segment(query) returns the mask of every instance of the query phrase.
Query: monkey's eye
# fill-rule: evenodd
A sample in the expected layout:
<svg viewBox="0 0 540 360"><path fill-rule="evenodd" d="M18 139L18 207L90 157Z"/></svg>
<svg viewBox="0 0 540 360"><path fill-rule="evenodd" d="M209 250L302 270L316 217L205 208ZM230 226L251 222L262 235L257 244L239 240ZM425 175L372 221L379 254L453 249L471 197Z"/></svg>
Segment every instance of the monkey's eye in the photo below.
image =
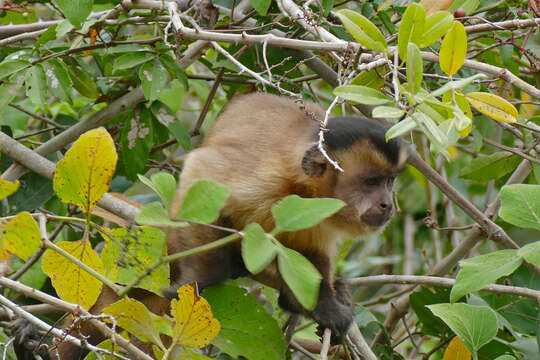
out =
<svg viewBox="0 0 540 360"><path fill-rule="evenodd" d="M378 186L380 183L380 178L376 177L372 177L374 178L369 178L365 180L364 181L364 185L367 186Z"/></svg>

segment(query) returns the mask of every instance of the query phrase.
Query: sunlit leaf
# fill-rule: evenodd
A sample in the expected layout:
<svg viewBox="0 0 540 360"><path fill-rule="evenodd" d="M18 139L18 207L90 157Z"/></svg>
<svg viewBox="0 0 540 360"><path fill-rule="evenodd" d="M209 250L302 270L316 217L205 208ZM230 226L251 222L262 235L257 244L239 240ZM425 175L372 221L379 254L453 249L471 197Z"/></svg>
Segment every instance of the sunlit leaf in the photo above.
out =
<svg viewBox="0 0 540 360"><path fill-rule="evenodd" d="M143 341L150 341L163 347L158 331L152 319L152 317L148 309L140 302L133 299L125 298L119 300L103 309L102 312L109 315L113 316L116 321L116 325L136 336Z"/></svg>
<svg viewBox="0 0 540 360"><path fill-rule="evenodd" d="M211 223L218 219L220 211L228 197L230 192L227 187L211 180L199 180L190 186L190 188L185 193L181 207L176 219L195 221L203 223Z"/></svg>
<svg viewBox="0 0 540 360"><path fill-rule="evenodd" d="M391 100L379 91L375 89L369 87L358 85L344 85L334 89L334 95L341 97L347 100L353 101L359 103L370 105L379 105L386 104L391 102Z"/></svg>
<svg viewBox="0 0 540 360"><path fill-rule="evenodd" d="M48 249L43 256L42 265L43 271L49 276L56 291L60 298L66 301L79 304L85 309L89 309L96 301L101 292L102 284L101 282L70 260L53 250ZM97 253L91 247L90 241L85 240L83 241L69 242L63 241L55 244L60 248L70 254L84 264L101 274L105 273L103 265Z"/></svg>
<svg viewBox="0 0 540 360"><path fill-rule="evenodd" d="M285 282L292 291L302 306L310 311L316 306L317 302L320 284L322 277L316 267L307 259L301 254L295 250L280 246L278 252L278 265L279 271Z"/></svg>
<svg viewBox="0 0 540 360"><path fill-rule="evenodd" d="M375 118L391 118L393 119L400 118L405 114L404 110L401 109L396 107L390 106L379 106L375 108L374 108L372 112L372 117Z"/></svg>
<svg viewBox="0 0 540 360"><path fill-rule="evenodd" d="M387 48L387 44L383 35L375 25L368 19L359 13L348 9L344 9L337 12L337 14L345 28L353 37L356 41L368 49L380 52L385 52Z"/></svg>
<svg viewBox="0 0 540 360"><path fill-rule="evenodd" d="M290 195L275 204L272 208L272 214L276 223L276 228L275 232L295 231L311 227L317 224L326 218L334 214L342 208L346 203L338 199L330 198L302 198L296 195Z"/></svg>
<svg viewBox="0 0 540 360"><path fill-rule="evenodd" d="M441 68L447 75L452 76L460 69L464 62L467 50L467 35L464 26L459 21L455 21L443 40L440 49L439 60Z"/></svg>
<svg viewBox="0 0 540 360"><path fill-rule="evenodd" d="M41 240L39 228L36 222L28 212L21 212L11 219L0 221L0 261L6 260L13 254L25 261L38 250Z"/></svg>
<svg viewBox="0 0 540 360"><path fill-rule="evenodd" d="M387 141L405 134L417 127L417 125L416 121L409 116L406 116L405 118L394 125L389 129L387 131L385 135L386 142Z"/></svg>
<svg viewBox="0 0 540 360"><path fill-rule="evenodd" d="M465 97L470 104L483 114L497 121L509 123L513 123L517 122L518 111L511 103L501 97L490 93L482 92L472 92L466 94Z"/></svg>
<svg viewBox="0 0 540 360"><path fill-rule="evenodd" d="M98 201L108 189L116 166L117 156L112 138L104 128L98 128L87 132L80 136L79 138L66 153L64 158L58 162L55 173L53 182L53 186L56 193L63 202L74 204L81 207L88 214Z"/></svg>
<svg viewBox="0 0 540 360"><path fill-rule="evenodd" d="M198 348L202 348L209 344L216 337L220 330L220 323L213 316L210 306L207 301L196 293L194 286L190 285L186 285L178 288L178 299L173 299L171 303L171 313L174 319L173 336L173 342L181 346L186 346Z"/></svg>
<svg viewBox="0 0 540 360"><path fill-rule="evenodd" d="M429 46L439 40L450 28L452 26L453 18L452 14L446 11L440 11L428 16L426 19L424 30L424 35L421 41L419 46L422 48Z"/></svg>
<svg viewBox="0 0 540 360"><path fill-rule="evenodd" d="M136 222L143 225L159 226L180 227L185 227L189 225L189 223L182 221L177 221L171 220L167 211L160 202L153 202L143 207L136 216L135 219Z"/></svg>
<svg viewBox="0 0 540 360"><path fill-rule="evenodd" d="M408 45L407 62L406 71L409 91L414 94L418 92L421 86L423 77L423 63L419 48L415 43L409 42Z"/></svg>
<svg viewBox="0 0 540 360"><path fill-rule="evenodd" d="M253 274L257 274L269 265L269 264L275 257L277 251L276 247L267 236L262 227L258 224L250 224L243 230L244 236L242 243L242 258L247 269Z"/></svg>
<svg viewBox="0 0 540 360"><path fill-rule="evenodd" d="M531 243L524 246L520 249L518 251L518 255L523 258L528 262L537 266L540 266L540 241L536 241L536 242Z"/></svg>
<svg viewBox="0 0 540 360"><path fill-rule="evenodd" d="M421 41L424 35L424 29L426 17L425 16L425 11L423 7L416 3L412 3L407 8L403 16L398 32L398 48L399 56L403 61L407 60L407 55L408 43L412 42L418 45Z"/></svg>
<svg viewBox="0 0 540 360"><path fill-rule="evenodd" d="M421 0L420 3L422 7L426 10L426 15L428 15L438 12L436 11L444 10L448 9L454 0Z"/></svg>

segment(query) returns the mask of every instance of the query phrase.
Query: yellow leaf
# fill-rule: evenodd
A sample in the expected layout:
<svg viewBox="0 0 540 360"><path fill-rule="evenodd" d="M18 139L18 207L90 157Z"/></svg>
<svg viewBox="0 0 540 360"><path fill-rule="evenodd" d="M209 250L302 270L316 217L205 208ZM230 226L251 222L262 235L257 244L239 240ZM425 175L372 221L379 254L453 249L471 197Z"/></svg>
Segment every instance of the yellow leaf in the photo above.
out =
<svg viewBox="0 0 540 360"><path fill-rule="evenodd" d="M221 329L218 320L214 319L211 310L210 306L206 300L198 295L192 285L186 285L178 288L178 300L173 299L171 304L172 312L175 323L173 330L173 334L174 342L181 346L186 346L198 348L202 348L209 344L217 335Z"/></svg>
<svg viewBox="0 0 540 360"><path fill-rule="evenodd" d="M471 354L469 350L465 346L457 336L450 342L450 343L446 350L444 354L443 360L471 360Z"/></svg>
<svg viewBox="0 0 540 360"><path fill-rule="evenodd" d="M153 321L151 314L144 304L136 300L126 298L118 301L104 308L102 312L113 316L117 322L117 325L132 334L136 336L145 342L150 341L155 344L157 344L162 348L164 347L162 343L157 329Z"/></svg>
<svg viewBox="0 0 540 360"><path fill-rule="evenodd" d="M47 250L43 256L42 265L43 271L49 276L58 295L64 300L79 304L85 309L89 309L96 301L101 291L102 283L93 276L65 257L53 250ZM63 241L56 244L59 247L76 258L84 264L102 274L104 273L103 265L97 253L92 249L89 240L84 241L70 242Z"/></svg>
<svg viewBox="0 0 540 360"><path fill-rule="evenodd" d="M116 166L117 158L113 140L104 128L99 128L87 132L80 137L66 153L64 158L58 162L55 173L53 183L54 189L59 198L64 202L74 204L81 207L86 213L90 213L97 202L107 190Z"/></svg>
<svg viewBox="0 0 540 360"><path fill-rule="evenodd" d="M501 97L490 93L480 92L472 92L465 95L468 102L479 111L483 114L495 120L500 122L513 123L517 122L518 111L511 103Z"/></svg>
<svg viewBox="0 0 540 360"><path fill-rule="evenodd" d="M443 39L440 50L439 62L442 70L450 76L454 75L462 66L466 56L467 48L467 35L463 25L458 21L454 21L453 25Z"/></svg>
<svg viewBox="0 0 540 360"><path fill-rule="evenodd" d="M39 228L36 222L28 212L21 212L9 220L0 222L0 260L6 260L13 254L26 261L29 257L37 251L40 245L41 238Z"/></svg>
<svg viewBox="0 0 540 360"><path fill-rule="evenodd" d="M5 198L9 196L17 191L19 187L19 181L11 182L6 180L0 179L0 200Z"/></svg>

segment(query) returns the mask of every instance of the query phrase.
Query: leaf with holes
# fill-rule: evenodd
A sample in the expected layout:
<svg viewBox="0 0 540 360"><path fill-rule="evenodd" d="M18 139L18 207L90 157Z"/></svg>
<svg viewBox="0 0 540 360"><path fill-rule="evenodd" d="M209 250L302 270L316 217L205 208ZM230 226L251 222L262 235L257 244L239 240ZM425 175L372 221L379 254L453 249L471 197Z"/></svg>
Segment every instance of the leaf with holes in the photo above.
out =
<svg viewBox="0 0 540 360"><path fill-rule="evenodd" d="M42 265L43 271L49 276L56 291L60 298L66 301L79 304L82 307L87 310L95 303L101 292L102 286L101 282L70 260L53 250L48 249L43 256ZM104 274L104 267L102 262L98 255L91 247L90 240L71 242L63 241L55 244L60 248L70 254L84 264L101 274Z"/></svg>
<svg viewBox="0 0 540 360"><path fill-rule="evenodd" d="M66 153L64 158L58 162L54 176L53 183L54 190L60 199L64 202L74 204L80 207L88 214L107 190L116 166L117 156L112 138L104 128L99 128L87 132L80 136L79 138Z"/></svg>

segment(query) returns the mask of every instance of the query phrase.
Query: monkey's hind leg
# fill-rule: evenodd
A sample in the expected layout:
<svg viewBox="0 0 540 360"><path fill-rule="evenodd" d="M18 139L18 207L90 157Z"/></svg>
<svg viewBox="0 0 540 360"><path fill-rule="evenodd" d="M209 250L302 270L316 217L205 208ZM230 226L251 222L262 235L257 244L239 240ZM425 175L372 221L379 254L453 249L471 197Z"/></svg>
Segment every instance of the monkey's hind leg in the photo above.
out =
<svg viewBox="0 0 540 360"><path fill-rule="evenodd" d="M222 282L228 279L247 275L248 273L242 259L239 244L234 243L225 246L181 259L172 264L171 269L171 285L175 290L180 286L190 283L196 283L200 291L208 286L214 285ZM170 233L168 242L169 254L183 251L211 243L230 234L229 232L203 225L194 224L184 228L179 228L175 231ZM227 227L231 227L230 222L225 219L219 219L217 223L221 226ZM169 291L167 295L171 295Z"/></svg>

